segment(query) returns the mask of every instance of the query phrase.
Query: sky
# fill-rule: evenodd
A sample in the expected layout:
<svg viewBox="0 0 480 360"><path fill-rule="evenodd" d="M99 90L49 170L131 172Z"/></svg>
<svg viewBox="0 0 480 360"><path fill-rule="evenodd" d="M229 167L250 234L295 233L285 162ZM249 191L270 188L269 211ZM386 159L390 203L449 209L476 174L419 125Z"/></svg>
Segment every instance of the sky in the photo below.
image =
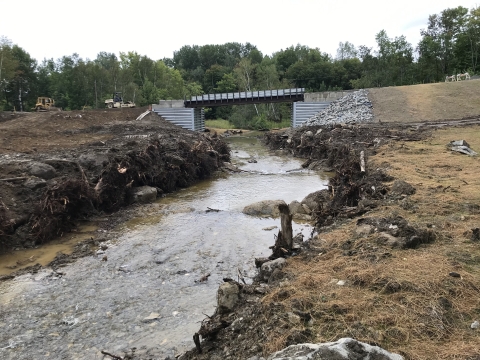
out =
<svg viewBox="0 0 480 360"><path fill-rule="evenodd" d="M480 6L480 0L398 0L394 1L350 0L246 0L237 1L217 0L142 0L130 1L78 0L74 1L56 0L42 1L19 0L2 2L0 16L0 37L4 36L21 47L40 62L45 58L57 59L75 53L84 59L94 59L100 51L115 53L133 51L156 60L166 57L171 58L175 51L186 45L222 44L228 42L250 43L256 46L265 56L299 43L335 56L339 43L348 41L356 46L365 45L375 48L375 35L384 28L390 38L403 35L415 47L420 39L420 30L427 27L428 16L460 5L469 8Z"/></svg>

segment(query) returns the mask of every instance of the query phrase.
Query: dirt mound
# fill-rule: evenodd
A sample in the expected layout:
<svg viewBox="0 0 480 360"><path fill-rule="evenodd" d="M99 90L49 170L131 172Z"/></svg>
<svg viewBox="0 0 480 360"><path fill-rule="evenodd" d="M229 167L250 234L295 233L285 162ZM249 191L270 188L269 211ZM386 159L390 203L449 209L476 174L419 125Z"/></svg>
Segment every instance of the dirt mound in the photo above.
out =
<svg viewBox="0 0 480 360"><path fill-rule="evenodd" d="M146 185L157 188L159 194L170 192L178 188L186 187L199 180L208 177L229 159L229 148L218 136L187 131L164 120L155 114L150 114L139 121L134 120L144 109L117 109L105 111L89 111L30 113L0 124L3 138L0 139L0 229L0 252L16 247L30 247L68 231L77 219L85 219L93 214L103 211L113 211L131 203L132 189Z"/></svg>

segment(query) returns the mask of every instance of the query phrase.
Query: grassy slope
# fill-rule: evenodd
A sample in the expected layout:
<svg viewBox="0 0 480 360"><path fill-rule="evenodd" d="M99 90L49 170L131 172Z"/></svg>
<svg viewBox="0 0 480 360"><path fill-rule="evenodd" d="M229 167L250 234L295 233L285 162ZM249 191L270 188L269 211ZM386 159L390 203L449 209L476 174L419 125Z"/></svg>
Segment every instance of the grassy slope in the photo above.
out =
<svg viewBox="0 0 480 360"><path fill-rule="evenodd" d="M383 122L414 122L434 120L455 119L480 115L480 80L465 81L450 83L440 83L419 85L369 89L369 96L373 103L374 108L375 120Z"/></svg>
<svg viewBox="0 0 480 360"><path fill-rule="evenodd" d="M323 315L316 318L309 330L315 334L314 342L332 341L345 336L352 336L360 340L377 344L391 351L403 354L407 360L456 359L479 359L473 355L480 355L480 332L470 329L470 324L480 318L480 243L470 241L471 229L480 226L480 210L471 204L480 204L479 158L453 153L444 146L453 139L466 139L473 149L480 150L480 126L435 130L433 137L424 141L386 144L369 161L371 167L386 167L389 174L412 184L418 190L406 201L393 202L369 212L365 217L383 217L400 215L411 223L432 227L438 234L437 242L415 249L386 249L385 257L372 261L364 256L375 243L375 234L361 239L355 236L356 219L332 231L321 233L313 243L313 247L331 249L325 254L313 257L306 261L297 256L288 260L286 270L296 280L276 289L263 300L265 304L281 303L291 312L301 303L310 311ZM297 330L298 326L285 333L284 337L273 337L265 346L269 353L285 346L286 338ZM341 245L350 240L359 254L353 256L345 256ZM448 276L451 271L461 274L461 279ZM347 282L346 286L335 285L339 279Z"/></svg>

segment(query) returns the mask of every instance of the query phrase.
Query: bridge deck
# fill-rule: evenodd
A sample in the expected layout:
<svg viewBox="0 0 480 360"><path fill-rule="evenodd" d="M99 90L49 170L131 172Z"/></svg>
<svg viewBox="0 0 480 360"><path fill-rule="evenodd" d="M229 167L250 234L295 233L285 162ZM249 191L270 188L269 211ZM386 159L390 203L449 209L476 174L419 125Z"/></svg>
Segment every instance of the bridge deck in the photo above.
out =
<svg viewBox="0 0 480 360"><path fill-rule="evenodd" d="M284 89L260 91L213 94L208 94L197 96L192 96L190 100L186 100L184 104L186 108L203 107L225 106L234 105L256 104L265 103L288 102L304 101L304 96L305 88L293 88L291 89Z"/></svg>

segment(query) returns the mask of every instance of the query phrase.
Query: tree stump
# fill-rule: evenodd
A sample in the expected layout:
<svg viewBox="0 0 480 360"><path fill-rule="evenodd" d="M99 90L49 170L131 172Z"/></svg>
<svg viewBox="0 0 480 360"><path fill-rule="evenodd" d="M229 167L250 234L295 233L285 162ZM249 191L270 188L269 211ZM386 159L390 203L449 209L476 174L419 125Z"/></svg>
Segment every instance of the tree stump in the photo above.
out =
<svg viewBox="0 0 480 360"><path fill-rule="evenodd" d="M275 244L273 248L273 253L270 259L274 259L280 257L282 257L291 252L293 245L292 215L290 213L288 205L284 204L281 204L278 206L279 210L281 219L281 230L279 230L277 238Z"/></svg>

